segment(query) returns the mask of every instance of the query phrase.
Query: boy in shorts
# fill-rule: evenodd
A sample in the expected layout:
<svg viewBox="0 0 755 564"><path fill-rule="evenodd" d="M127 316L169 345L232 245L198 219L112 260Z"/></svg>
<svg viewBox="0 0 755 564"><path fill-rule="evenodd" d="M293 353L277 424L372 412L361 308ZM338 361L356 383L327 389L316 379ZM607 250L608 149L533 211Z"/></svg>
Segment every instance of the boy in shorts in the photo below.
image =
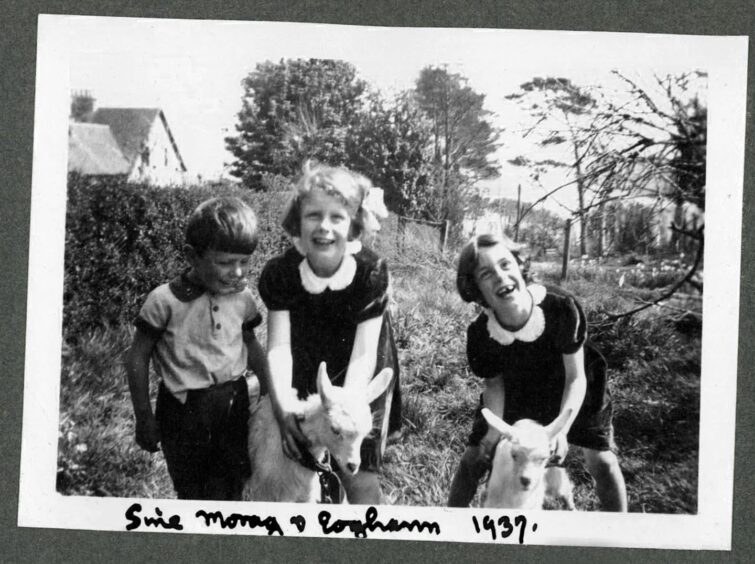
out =
<svg viewBox="0 0 755 564"><path fill-rule="evenodd" d="M250 469L247 451L249 400L246 372L250 367L263 382L267 380L268 367L265 353L254 334L254 328L262 322L248 285L251 256L257 245L257 221L253 210L239 198L220 197L208 200L199 205L189 218L184 249L189 268L170 282L154 289L148 296L135 321L136 332L125 362L136 420L136 442L142 449L156 453L160 442L178 499L239 500ZM149 361L161 379L154 415L149 400Z"/></svg>

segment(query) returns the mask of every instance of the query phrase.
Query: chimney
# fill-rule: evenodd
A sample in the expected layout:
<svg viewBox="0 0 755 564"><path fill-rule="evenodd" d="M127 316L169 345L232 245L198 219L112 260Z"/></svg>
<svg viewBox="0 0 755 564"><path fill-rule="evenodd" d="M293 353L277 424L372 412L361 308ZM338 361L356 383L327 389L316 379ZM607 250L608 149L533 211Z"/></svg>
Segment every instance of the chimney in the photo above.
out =
<svg viewBox="0 0 755 564"><path fill-rule="evenodd" d="M71 100L71 120L78 122L88 122L91 120L94 110L95 99L89 90L83 90L79 91L72 91Z"/></svg>

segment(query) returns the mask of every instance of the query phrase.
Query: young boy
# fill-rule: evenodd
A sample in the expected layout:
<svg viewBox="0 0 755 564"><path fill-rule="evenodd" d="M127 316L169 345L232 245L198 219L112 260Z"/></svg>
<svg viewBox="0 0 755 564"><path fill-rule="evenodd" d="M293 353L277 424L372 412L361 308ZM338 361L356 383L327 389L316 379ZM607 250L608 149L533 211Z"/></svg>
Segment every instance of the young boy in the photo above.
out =
<svg viewBox="0 0 755 564"><path fill-rule="evenodd" d="M249 401L245 372L248 366L265 382L268 369L266 356L253 331L262 320L247 286L252 254L257 244L257 220L251 208L238 198L221 197L205 201L192 213L187 226L185 252L190 268L169 283L161 285L149 294L135 322L136 330L126 364L136 421L136 440L140 448L156 453L160 442L178 499L238 500L250 471L247 449ZM149 360L161 379L155 415L149 401Z"/></svg>

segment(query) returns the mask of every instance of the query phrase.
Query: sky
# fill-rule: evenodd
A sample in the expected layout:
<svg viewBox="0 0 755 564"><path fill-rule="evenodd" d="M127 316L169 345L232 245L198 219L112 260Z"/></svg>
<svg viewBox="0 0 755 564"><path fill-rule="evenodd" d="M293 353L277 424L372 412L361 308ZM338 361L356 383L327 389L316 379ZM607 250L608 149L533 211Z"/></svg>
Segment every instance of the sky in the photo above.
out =
<svg viewBox="0 0 755 564"><path fill-rule="evenodd" d="M531 154L533 148L520 135L523 116L517 106L504 97L535 76L565 76L582 85L617 86L609 71L616 67L645 75L696 68L697 63L680 36L656 36L649 43L642 34L625 34L465 29L381 28L338 25L79 17L70 17L68 28L70 90L88 90L94 95L98 107L158 107L163 109L189 171L207 178L218 178L233 157L225 151L224 137L235 132L236 115L241 108L242 80L259 62L301 57L336 58L351 62L370 85L388 94L412 87L423 66L442 64L468 78L471 88L486 95L485 103L495 127L505 129L495 158L501 165L501 177L486 184L491 195L516 198L517 185L522 184L524 199L536 199L544 189L532 187L525 169L508 165L508 160L520 154ZM657 66L657 50L664 50L663 69Z"/></svg>

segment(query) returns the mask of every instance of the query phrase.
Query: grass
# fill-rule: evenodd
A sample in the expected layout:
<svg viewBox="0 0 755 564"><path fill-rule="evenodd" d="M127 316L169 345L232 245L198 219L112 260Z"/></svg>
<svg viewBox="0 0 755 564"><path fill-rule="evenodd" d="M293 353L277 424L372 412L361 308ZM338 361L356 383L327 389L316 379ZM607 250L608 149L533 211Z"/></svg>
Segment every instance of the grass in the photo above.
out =
<svg viewBox="0 0 755 564"><path fill-rule="evenodd" d="M134 442L134 420L122 357L131 340L130 332L118 329L96 331L64 350L61 379L61 411L58 446L57 490L63 493L98 496L124 496L173 497L173 489L162 457L152 456L140 449ZM156 396L156 389L152 389L152 397Z"/></svg>
<svg viewBox="0 0 755 564"><path fill-rule="evenodd" d="M591 321L601 328L592 334L609 360L616 439L628 489L630 512L695 513L697 508L697 478L699 417L700 330L680 332L662 308L652 308L618 324L605 325L605 312L630 308L634 289L628 284L618 293L615 274L602 274L593 266L587 274L577 272L566 286L580 298ZM400 252L391 241L376 245L380 253L389 259L393 275L395 333L401 362L404 425L402 435L388 446L381 480L386 504L445 506L449 486L470 429L472 413L479 400L480 382L468 370L465 351L466 327L476 314L474 306L462 303L455 291L453 264L448 258L427 252L427 244L405 245ZM172 489L161 455L151 456L139 450L133 442L133 420L121 357L131 338L127 329L112 328L81 337L63 354L59 450L58 491L67 494L115 496L173 497ZM593 484L576 453L570 453L566 463L575 484L576 507L585 510L598 509ZM554 265L534 265L545 281L552 281L558 268Z"/></svg>

